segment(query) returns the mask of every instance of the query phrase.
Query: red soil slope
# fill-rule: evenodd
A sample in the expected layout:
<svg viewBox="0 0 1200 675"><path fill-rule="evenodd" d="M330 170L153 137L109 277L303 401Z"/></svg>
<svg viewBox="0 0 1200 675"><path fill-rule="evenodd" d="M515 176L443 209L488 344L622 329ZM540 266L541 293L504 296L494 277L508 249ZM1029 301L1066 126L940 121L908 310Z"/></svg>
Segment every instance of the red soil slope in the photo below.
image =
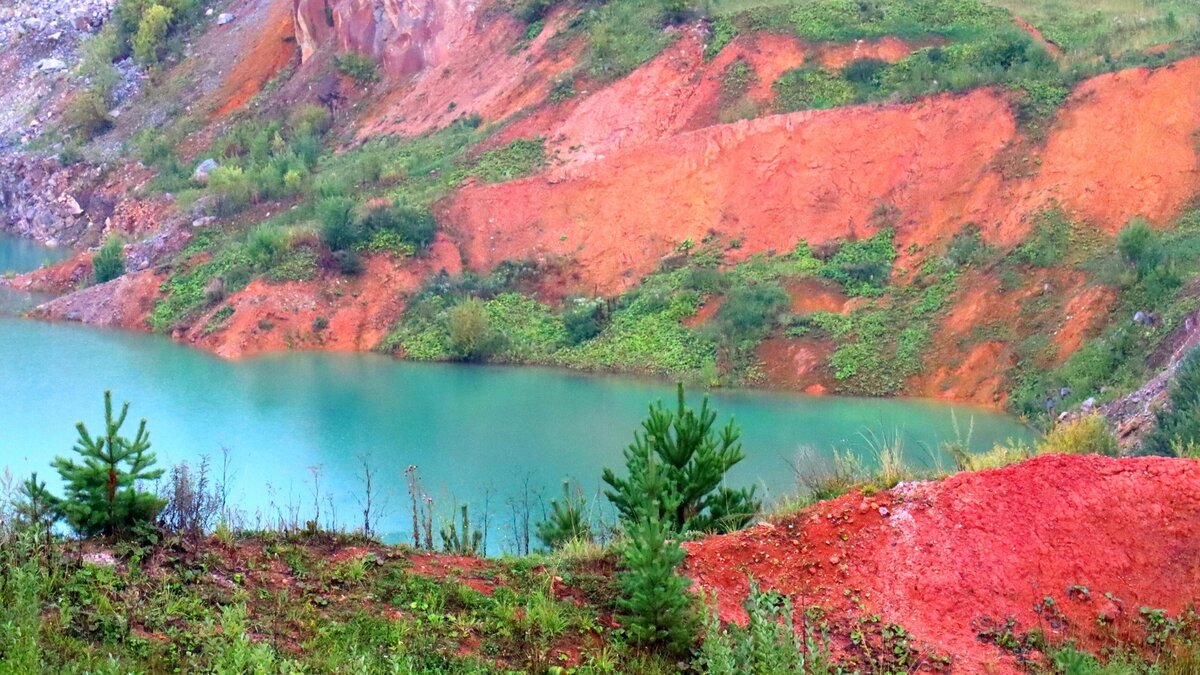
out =
<svg viewBox="0 0 1200 675"><path fill-rule="evenodd" d="M554 256L576 260L593 289L608 293L627 289L685 238L697 240L711 231L743 241L742 253L791 248L800 238L815 242L870 234L871 211L885 203L899 208L898 243L926 245L946 237L967 221L978 222L989 241L1013 245L1029 230L1028 216L1055 201L1109 234L1140 214L1158 222L1177 213L1200 187L1192 135L1200 125L1200 58L1154 71L1138 69L1100 77L1081 85L1051 134L1044 150L1028 160L1042 167L1034 177L1006 180L999 170L1002 151L1020 140L1009 106L999 92L980 91L961 96L940 96L909 105L868 106L766 117L648 140L646 131L611 128L602 142L576 133L570 117L560 127L575 144L591 149L591 161L573 162L542 175L499 185L468 186L444 208L444 219L464 241L470 266L486 269L505 259ZM635 90L628 95L612 95L609 113L594 109L592 119L622 112L637 121ZM618 82L612 92L634 85ZM671 70L665 63L645 67Z"/></svg>
<svg viewBox="0 0 1200 675"><path fill-rule="evenodd" d="M1004 469L956 475L944 481L909 484L867 498L856 492L775 523L687 545L686 572L702 590L716 594L722 620L745 621L742 604L751 575L767 587L794 596L798 609L820 605L831 625L850 625L856 618L875 614L908 630L926 652L952 656L956 673L1006 673L1018 670L1012 655L980 639L977 633L1012 616L1018 633L1038 627L1052 640L1074 639L1095 647L1116 636L1141 637L1140 607L1161 608L1174 615L1200 598L1200 462L1159 458L1113 459L1096 456L1044 456Z"/></svg>

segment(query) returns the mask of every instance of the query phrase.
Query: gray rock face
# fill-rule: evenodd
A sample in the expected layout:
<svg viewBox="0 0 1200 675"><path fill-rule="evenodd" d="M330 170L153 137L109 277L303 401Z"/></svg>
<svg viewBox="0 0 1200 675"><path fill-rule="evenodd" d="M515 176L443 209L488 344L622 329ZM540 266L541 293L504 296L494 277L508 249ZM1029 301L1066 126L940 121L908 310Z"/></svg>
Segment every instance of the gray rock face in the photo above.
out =
<svg viewBox="0 0 1200 675"><path fill-rule="evenodd" d="M55 242L61 245L74 246L89 233L99 233L113 212L113 203L94 194L93 190L100 181L100 168L81 165L62 167L56 160L30 155L14 154L0 157L0 231L7 231L46 243Z"/></svg>
<svg viewBox="0 0 1200 675"><path fill-rule="evenodd" d="M212 158L206 158L198 164L193 173L193 179L202 185L207 184L210 173L220 165Z"/></svg>

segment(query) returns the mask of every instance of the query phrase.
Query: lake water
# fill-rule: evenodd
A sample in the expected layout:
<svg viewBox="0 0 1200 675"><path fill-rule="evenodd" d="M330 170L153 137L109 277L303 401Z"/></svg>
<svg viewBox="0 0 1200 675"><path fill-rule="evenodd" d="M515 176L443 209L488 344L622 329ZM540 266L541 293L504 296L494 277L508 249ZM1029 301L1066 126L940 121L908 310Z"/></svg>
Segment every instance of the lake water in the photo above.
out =
<svg viewBox="0 0 1200 675"><path fill-rule="evenodd" d="M0 232L0 276L30 271L38 268L45 264L52 264L70 256L71 250L63 248L49 248L41 246L30 240ZM52 297L45 294L18 291L0 286L0 315L18 313Z"/></svg>
<svg viewBox="0 0 1200 675"><path fill-rule="evenodd" d="M145 418L162 465L230 451L232 497L254 526L258 514L264 525L281 511L298 510L301 520L313 517L314 468L318 467L322 517L352 527L361 522L360 457L368 456L388 504L379 530L403 539L410 522L404 468L417 464L427 490L443 508L454 498L470 502L476 519L486 493L492 521L488 548L495 553L511 540L509 499L518 496L526 485L550 498L558 494L563 477L575 478L593 495L603 466L617 467L651 401L674 398L671 383L618 377L596 377L544 369L407 363L372 354L287 353L229 362L154 336L0 317L0 464L21 477L35 470L57 486L49 461L56 455L69 453L76 436L74 424L82 419L94 430L102 420L102 391L111 389L118 401L132 401L131 418ZM923 449L955 438L955 418L961 430L973 425L972 445L981 450L1008 438L1029 438L1029 432L1014 419L985 410L917 400L847 399L749 391L721 391L711 395L721 424L732 414L742 428L746 459L731 473L731 484L757 484L768 499L788 495L796 489L793 468L803 448L820 459L836 448L865 448L864 434L900 435L913 460L923 459Z"/></svg>

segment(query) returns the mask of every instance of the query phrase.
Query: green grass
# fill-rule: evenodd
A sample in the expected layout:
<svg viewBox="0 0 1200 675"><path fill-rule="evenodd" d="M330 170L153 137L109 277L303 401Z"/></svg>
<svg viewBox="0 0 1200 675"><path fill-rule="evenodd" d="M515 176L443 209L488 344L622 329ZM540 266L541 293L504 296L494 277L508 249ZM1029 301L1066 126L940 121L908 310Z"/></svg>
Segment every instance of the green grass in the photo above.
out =
<svg viewBox="0 0 1200 675"><path fill-rule="evenodd" d="M1084 59L1108 54L1115 55L1187 39L1200 30L1200 5L1188 0L989 0L993 4L1002 7L1036 26L1047 39L1059 46L1069 58Z"/></svg>

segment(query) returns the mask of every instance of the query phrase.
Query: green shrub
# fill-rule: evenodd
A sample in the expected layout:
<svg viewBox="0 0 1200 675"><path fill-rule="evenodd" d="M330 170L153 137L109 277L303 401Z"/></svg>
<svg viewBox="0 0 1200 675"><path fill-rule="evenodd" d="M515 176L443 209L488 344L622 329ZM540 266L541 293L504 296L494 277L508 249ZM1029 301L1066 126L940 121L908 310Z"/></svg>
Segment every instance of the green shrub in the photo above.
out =
<svg viewBox="0 0 1200 675"><path fill-rule="evenodd" d="M360 86L366 86L379 80L379 74L376 62L369 56L355 52L348 52L335 56L334 64L337 71L348 76Z"/></svg>
<svg viewBox="0 0 1200 675"><path fill-rule="evenodd" d="M711 675L736 675L743 673L782 675L822 675L834 672L829 663L829 657L811 639L806 643L801 639L794 625L792 600L776 591L763 591L752 577L748 594L743 604L747 614L747 624L744 628L733 623L723 627L715 608L709 610L704 638L695 665L697 671Z"/></svg>
<svg viewBox="0 0 1200 675"><path fill-rule="evenodd" d="M606 304L603 299L588 300L584 299L578 299L561 315L569 344L576 345L592 339L601 333L606 323Z"/></svg>
<svg viewBox="0 0 1200 675"><path fill-rule="evenodd" d="M363 239L354 218L354 203L351 199L344 197L328 197L317 202L316 211L321 239L332 251L341 251L350 249L357 243Z"/></svg>
<svg viewBox="0 0 1200 675"><path fill-rule="evenodd" d="M881 59L868 57L855 59L846 65L841 71L842 77L850 83L872 87L878 86L878 76L889 64Z"/></svg>
<svg viewBox="0 0 1200 675"><path fill-rule="evenodd" d="M853 85L836 74L822 68L802 67L785 72L773 85L776 111L782 113L802 110L832 108L852 103L855 99L855 89Z"/></svg>
<svg viewBox="0 0 1200 675"><path fill-rule="evenodd" d="M1137 279L1140 281L1153 272L1166 262L1167 256L1161 237L1145 219L1135 219L1118 233L1117 248L1123 261L1135 270Z"/></svg>
<svg viewBox="0 0 1200 675"><path fill-rule="evenodd" d="M543 546L552 550L556 550L571 542L591 541L593 537L591 526L587 519L584 510L587 502L578 486L573 491L570 481L564 481L562 499L551 499L550 510L545 519L537 525L537 535Z"/></svg>
<svg viewBox="0 0 1200 675"><path fill-rule="evenodd" d="M737 344L745 342L758 342L772 329L782 314L790 305L790 297L778 284L769 282L737 286L728 292L713 321L713 325L721 339L728 344Z"/></svg>
<svg viewBox="0 0 1200 675"><path fill-rule="evenodd" d="M447 323L450 350L459 359L469 361L484 360L499 350L503 338L493 330L486 307L482 301L473 298L464 300L451 307L448 312Z"/></svg>
<svg viewBox="0 0 1200 675"><path fill-rule="evenodd" d="M436 221L430 212L397 204L371 207L359 219L356 229L366 240L380 233L394 233L402 243L407 244L420 251L426 249L433 243L436 233Z"/></svg>
<svg viewBox="0 0 1200 675"><path fill-rule="evenodd" d="M1098 454L1113 457L1119 455L1119 447L1104 417L1097 414L1091 414L1056 426L1038 443L1037 454Z"/></svg>
<svg viewBox="0 0 1200 675"><path fill-rule="evenodd" d="M838 282L850 295L871 295L887 284L896 255L894 240L894 229L884 228L868 239L843 243L834 254L820 270L820 275Z"/></svg>
<svg viewBox="0 0 1200 675"><path fill-rule="evenodd" d="M115 236L110 236L95 255L92 261L94 283L103 283L119 277L125 273L125 260L124 245L120 238Z"/></svg>
<svg viewBox="0 0 1200 675"><path fill-rule="evenodd" d="M145 11L138 23L138 28L132 40L132 48L135 59L144 66L157 66L165 46L166 38L170 28L174 13L171 9L158 4L152 4Z"/></svg>
<svg viewBox="0 0 1200 675"><path fill-rule="evenodd" d="M110 129L114 123L110 115L107 98L101 93L94 89L85 89L71 98L64 112L64 120L67 127L79 133L86 138L92 138Z"/></svg>
<svg viewBox="0 0 1200 675"><path fill-rule="evenodd" d="M983 263L991 254L992 248L983 241L980 228L974 223L967 223L951 239L944 257L946 264L952 268L960 268Z"/></svg>

